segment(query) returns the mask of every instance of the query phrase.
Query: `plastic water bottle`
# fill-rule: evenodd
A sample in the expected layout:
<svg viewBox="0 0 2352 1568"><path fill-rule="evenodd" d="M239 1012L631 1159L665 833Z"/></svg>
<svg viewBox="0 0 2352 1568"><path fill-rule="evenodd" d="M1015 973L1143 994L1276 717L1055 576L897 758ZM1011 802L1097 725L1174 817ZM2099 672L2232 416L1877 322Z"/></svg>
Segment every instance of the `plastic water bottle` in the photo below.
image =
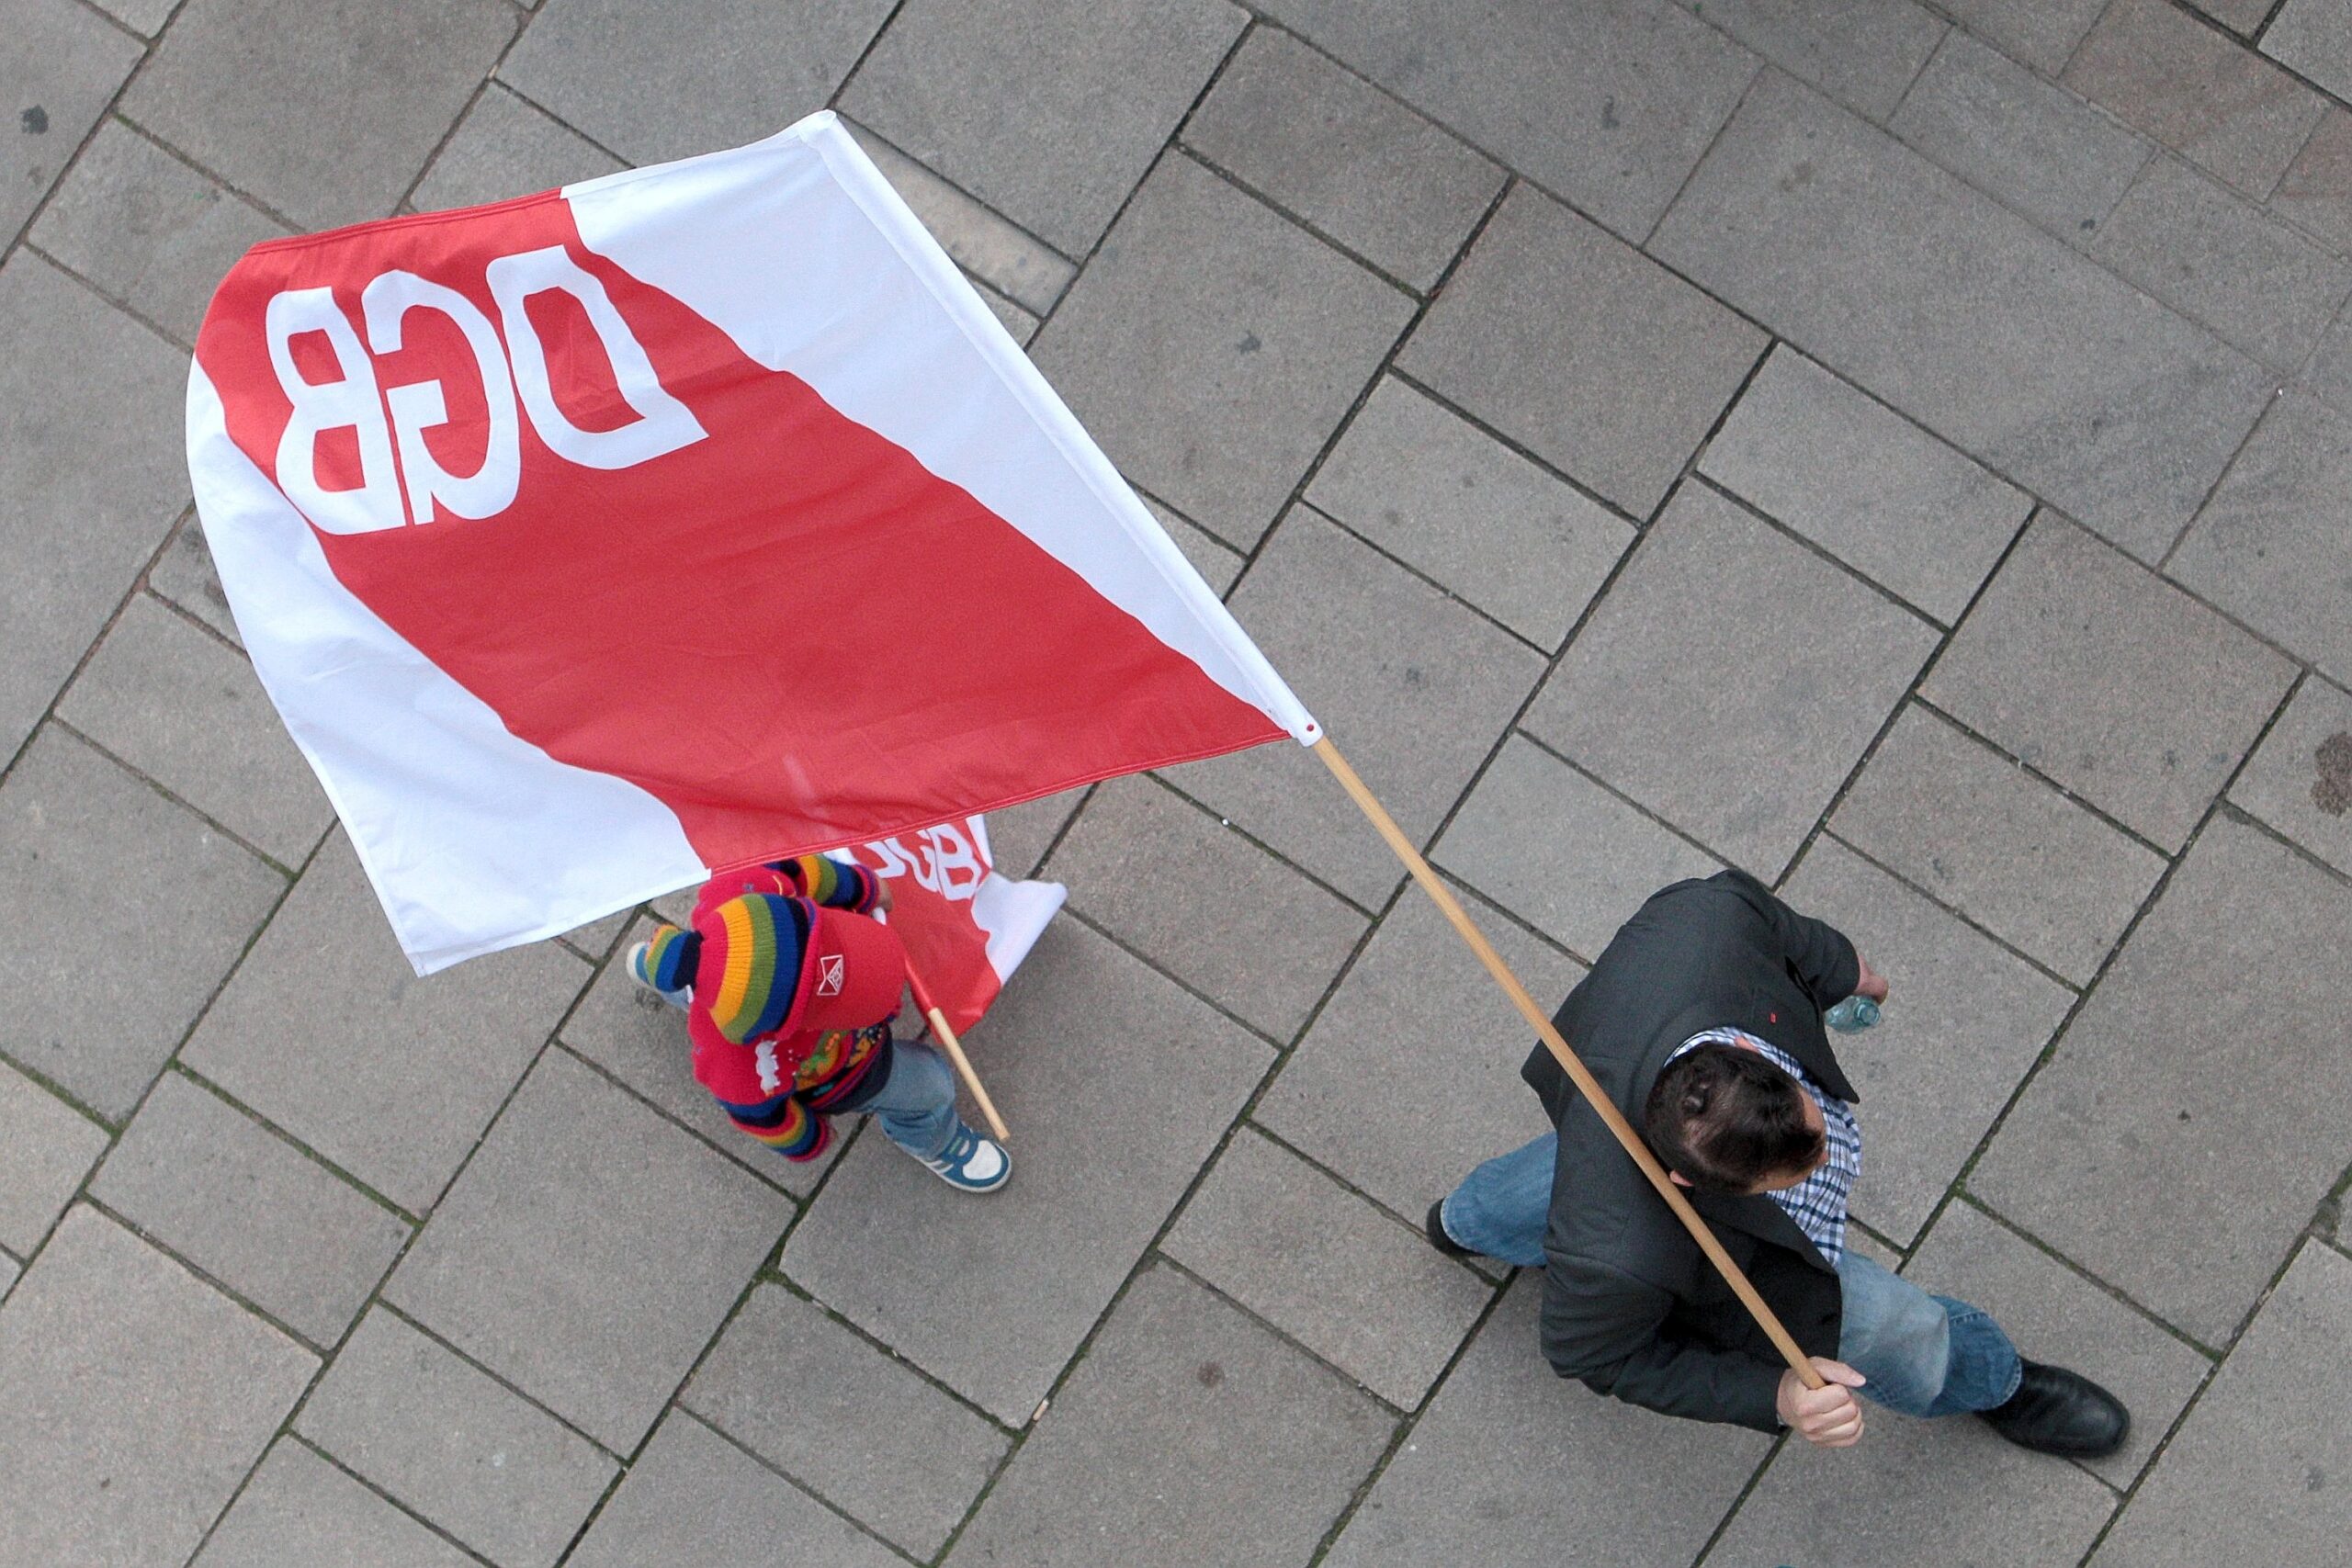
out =
<svg viewBox="0 0 2352 1568"><path fill-rule="evenodd" d="M1829 1027L1841 1032L1856 1032L1872 1026L1880 1021L1881 1010L1878 1003L1871 998L1857 994L1847 998L1831 1008L1824 1016L1824 1021Z"/></svg>

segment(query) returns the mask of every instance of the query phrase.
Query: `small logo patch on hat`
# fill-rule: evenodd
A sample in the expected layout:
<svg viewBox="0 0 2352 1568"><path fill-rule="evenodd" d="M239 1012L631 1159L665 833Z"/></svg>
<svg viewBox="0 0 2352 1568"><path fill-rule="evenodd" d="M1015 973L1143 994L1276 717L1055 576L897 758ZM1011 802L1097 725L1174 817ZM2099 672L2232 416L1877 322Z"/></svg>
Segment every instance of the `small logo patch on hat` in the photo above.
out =
<svg viewBox="0 0 2352 1568"><path fill-rule="evenodd" d="M835 954L821 957L817 995L827 997L838 996L843 987L844 955Z"/></svg>

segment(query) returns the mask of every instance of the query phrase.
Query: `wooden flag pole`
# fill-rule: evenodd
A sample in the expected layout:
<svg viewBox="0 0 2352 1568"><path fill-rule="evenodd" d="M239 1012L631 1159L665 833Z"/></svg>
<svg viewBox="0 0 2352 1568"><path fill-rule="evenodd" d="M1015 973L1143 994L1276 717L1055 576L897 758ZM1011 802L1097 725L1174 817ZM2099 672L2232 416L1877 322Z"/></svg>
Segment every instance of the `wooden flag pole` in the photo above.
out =
<svg viewBox="0 0 2352 1568"><path fill-rule="evenodd" d="M1553 1022L1469 918L1468 914L1326 735L1311 747L1537 1032L1578 1090L1683 1224L1807 1388L1823 1388L1826 1381L1646 1145L1565 1040Z"/></svg>
<svg viewBox="0 0 2352 1568"><path fill-rule="evenodd" d="M942 1010L932 1000L922 982L910 964L907 976L918 1005L929 1021L931 1029L949 1058L958 1077L971 1093L998 1143L1009 1142L1009 1134L990 1098L967 1058L954 1030L950 1026Z"/></svg>

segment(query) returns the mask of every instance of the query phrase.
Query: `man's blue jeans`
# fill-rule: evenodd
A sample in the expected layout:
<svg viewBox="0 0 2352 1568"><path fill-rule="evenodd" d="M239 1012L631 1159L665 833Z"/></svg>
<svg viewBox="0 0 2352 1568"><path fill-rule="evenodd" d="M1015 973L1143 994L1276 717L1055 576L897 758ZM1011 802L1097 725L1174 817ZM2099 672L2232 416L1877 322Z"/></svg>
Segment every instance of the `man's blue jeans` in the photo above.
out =
<svg viewBox="0 0 2352 1568"><path fill-rule="evenodd" d="M1838 1267L1843 1303L1838 1359L1855 1368L1867 1381L1860 1392L1873 1402L1910 1416L1931 1416L1989 1409L2011 1397L2022 1374L2014 1345L1987 1314L1962 1301L1931 1295L1848 1247ZM1483 1163L1443 1201L1441 1212L1445 1229L1456 1242L1484 1255L1521 1267L1541 1268L1556 1153L1556 1134L1548 1132L1518 1149Z"/></svg>

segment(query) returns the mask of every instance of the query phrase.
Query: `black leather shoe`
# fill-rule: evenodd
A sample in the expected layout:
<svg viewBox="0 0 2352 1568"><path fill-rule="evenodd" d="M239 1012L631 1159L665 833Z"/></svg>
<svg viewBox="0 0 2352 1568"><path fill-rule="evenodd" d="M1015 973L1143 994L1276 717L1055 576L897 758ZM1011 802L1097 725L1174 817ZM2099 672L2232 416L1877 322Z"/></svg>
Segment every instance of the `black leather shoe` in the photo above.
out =
<svg viewBox="0 0 2352 1568"><path fill-rule="evenodd" d="M2123 1444L2130 1428L2129 1412L2112 1394L2089 1380L2065 1369L2025 1361L2018 1389L2005 1404L1979 1414L1997 1433L2013 1443L2034 1451L2090 1459L2113 1453Z"/></svg>
<svg viewBox="0 0 2352 1568"><path fill-rule="evenodd" d="M1452 1258L1465 1258L1473 1256L1472 1250L1456 1242L1446 1231L1442 1223L1442 1200L1431 1204L1426 1215L1425 1228L1429 1240L1437 1250Z"/></svg>

